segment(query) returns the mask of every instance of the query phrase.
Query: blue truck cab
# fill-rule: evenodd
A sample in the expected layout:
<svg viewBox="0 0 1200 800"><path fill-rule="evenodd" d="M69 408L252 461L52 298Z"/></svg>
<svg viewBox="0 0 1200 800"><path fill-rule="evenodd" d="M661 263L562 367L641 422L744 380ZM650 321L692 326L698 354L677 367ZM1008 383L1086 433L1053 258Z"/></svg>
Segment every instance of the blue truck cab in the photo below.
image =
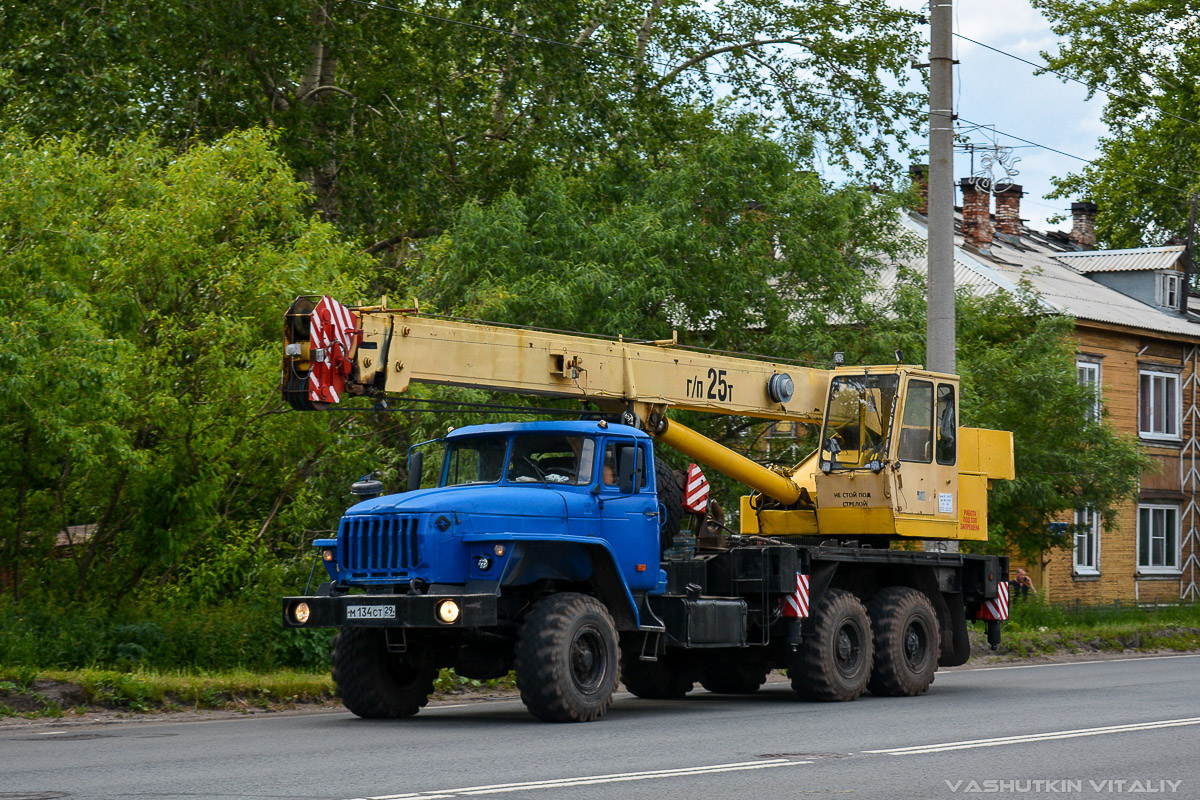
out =
<svg viewBox="0 0 1200 800"><path fill-rule="evenodd" d="M389 590L480 593L550 581L586 583L601 564L618 576L631 605L635 594L655 589L659 582L660 508L656 493L652 445L648 435L632 427L600 421L567 421L475 425L448 433L437 487L371 498L350 507L340 522L337 539L317 540L333 590L385 588ZM626 485L620 485L622 460L627 466Z"/></svg>

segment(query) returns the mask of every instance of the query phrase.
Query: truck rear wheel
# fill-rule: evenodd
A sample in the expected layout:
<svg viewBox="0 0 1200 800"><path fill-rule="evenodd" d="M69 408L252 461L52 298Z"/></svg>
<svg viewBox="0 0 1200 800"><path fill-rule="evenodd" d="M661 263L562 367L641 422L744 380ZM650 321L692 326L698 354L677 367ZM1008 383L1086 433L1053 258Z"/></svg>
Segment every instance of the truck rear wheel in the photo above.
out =
<svg viewBox="0 0 1200 800"><path fill-rule="evenodd" d="M872 624L875 659L868 687L873 694L883 696L914 696L925 692L933 681L940 651L938 624L932 604L924 594L913 589L904 587L889 587L879 591L869 600L868 609Z"/></svg>
<svg viewBox="0 0 1200 800"><path fill-rule="evenodd" d="M870 619L864 606L852 593L830 588L815 609L813 633L804 638L793 666L789 666L792 687L797 694L806 699L822 701L849 701L858 698L866 690L872 667L873 651Z"/></svg>
<svg viewBox="0 0 1200 800"><path fill-rule="evenodd" d="M388 651L383 629L345 627L340 629L333 642L332 661L332 676L344 706L357 716L365 718L397 718L415 715L426 705L438 671L425 648L411 644L405 653L393 653Z"/></svg>
<svg viewBox="0 0 1200 800"><path fill-rule="evenodd" d="M700 671L700 682L705 689L713 693L732 694L750 694L758 691L765 681L770 669L765 663L741 659L734 655L721 655L708 658L702 663Z"/></svg>
<svg viewBox="0 0 1200 800"><path fill-rule="evenodd" d="M620 651L614 623L606 608L596 598L576 593L558 593L539 601L529 613L519 632L516 650L516 681L523 703L534 716L545 721L568 722L592 721L603 715L611 704L619 673Z"/></svg>
<svg viewBox="0 0 1200 800"><path fill-rule="evenodd" d="M630 651L623 654L621 677L626 689L637 697L645 699L681 699L693 689L697 676L695 668L683 658L670 652L660 656L656 662L641 661L636 652Z"/></svg>

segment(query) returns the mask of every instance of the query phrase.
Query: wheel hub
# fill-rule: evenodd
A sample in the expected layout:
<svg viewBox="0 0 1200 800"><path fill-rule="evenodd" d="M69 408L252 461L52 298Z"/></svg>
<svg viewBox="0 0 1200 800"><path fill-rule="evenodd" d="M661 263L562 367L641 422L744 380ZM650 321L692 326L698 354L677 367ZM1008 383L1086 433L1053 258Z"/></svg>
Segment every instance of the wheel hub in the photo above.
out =
<svg viewBox="0 0 1200 800"><path fill-rule="evenodd" d="M570 654L570 664L573 682L581 691L588 692L593 691L601 684L607 668L603 642L599 632L589 627L578 632L572 643Z"/></svg>

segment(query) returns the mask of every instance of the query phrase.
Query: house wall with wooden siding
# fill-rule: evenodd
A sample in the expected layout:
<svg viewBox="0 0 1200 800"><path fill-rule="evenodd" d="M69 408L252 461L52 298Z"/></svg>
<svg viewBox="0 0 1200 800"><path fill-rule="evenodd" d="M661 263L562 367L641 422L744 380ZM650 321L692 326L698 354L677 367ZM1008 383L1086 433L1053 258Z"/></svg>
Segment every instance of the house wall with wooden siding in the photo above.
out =
<svg viewBox="0 0 1200 800"><path fill-rule="evenodd" d="M1025 564L1015 560L1013 564L1026 567L1043 597L1055 603L1176 602L1189 596L1189 584L1195 573L1197 536L1187 534L1200 523L1196 507L1200 478L1189 481L1189 471L1196 456L1197 414L1186 412L1200 404L1195 377L1196 344L1080 320L1076 329L1079 356L1100 362L1100 377L1107 420L1122 434L1139 436L1139 369L1148 367L1181 374L1182 400L1181 441L1174 443L1140 440L1144 451L1160 468L1143 473L1138 501L1123 504L1113 520L1105 520L1100 537L1098 575L1076 574L1071 546L1043 553L1041 563ZM1139 502L1179 506L1181 551L1177 557L1184 575L1158 576L1139 575L1137 565L1137 508Z"/></svg>

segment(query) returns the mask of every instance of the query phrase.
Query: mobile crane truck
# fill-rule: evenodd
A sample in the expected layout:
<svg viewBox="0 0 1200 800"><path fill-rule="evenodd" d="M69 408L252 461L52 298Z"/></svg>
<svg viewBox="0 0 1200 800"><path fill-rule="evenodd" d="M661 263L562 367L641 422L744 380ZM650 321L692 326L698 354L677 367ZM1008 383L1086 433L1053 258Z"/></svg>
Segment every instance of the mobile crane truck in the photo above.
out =
<svg viewBox="0 0 1200 800"><path fill-rule="evenodd" d="M598 410L579 419L465 426L446 434L437 487L420 489L424 449L410 449L408 491L384 496L379 480L361 480L351 489L362 499L342 516L336 536L314 541L329 579L312 595L283 598L283 623L296 628L337 627L332 656L333 678L345 707L361 718L413 716L426 704L440 667L480 681L514 672L522 700L533 716L546 721L591 721L607 711L619 682L640 698L682 698L698 682L711 692L752 693L778 668L786 668L795 693L816 701L850 701L864 694L911 697L927 691L938 667L960 665L969 658L968 621L983 620L994 648L1008 612L1008 562L1003 557L918 548L917 541L985 541L989 481L1014 478L1012 434L958 426L958 377L904 365L813 369L687 349L671 341L615 340L442 318L380 305L348 308L327 297L300 297L286 312L281 394L296 410L323 410L346 396L397 396L415 382L587 401ZM684 514L680 482L654 450L664 444L752 489L740 505L741 534L719 538L713 546L672 547ZM819 447L796 466L767 468L668 418L669 408L820 425Z"/></svg>

